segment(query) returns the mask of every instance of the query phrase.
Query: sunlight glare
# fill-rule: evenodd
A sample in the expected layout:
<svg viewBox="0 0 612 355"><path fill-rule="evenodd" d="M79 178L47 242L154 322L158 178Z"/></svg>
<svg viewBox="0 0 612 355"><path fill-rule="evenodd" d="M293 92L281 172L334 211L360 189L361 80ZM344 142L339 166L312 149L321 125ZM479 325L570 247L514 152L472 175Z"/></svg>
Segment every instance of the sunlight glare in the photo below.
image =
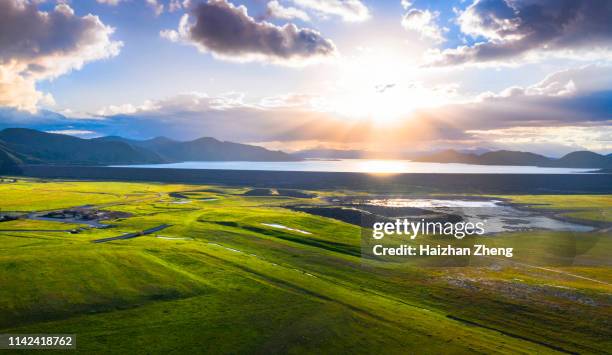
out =
<svg viewBox="0 0 612 355"><path fill-rule="evenodd" d="M407 161L397 160L365 160L357 162L358 169L356 170L363 172L374 174L395 174L405 172L407 163Z"/></svg>
<svg viewBox="0 0 612 355"><path fill-rule="evenodd" d="M358 55L345 58L340 71L340 77L336 84L336 92L328 97L330 109L344 116L359 119L371 119L377 122L392 122L406 117L419 108L438 106L448 101L444 92L424 87L419 79L420 69L416 64L407 62L405 54L389 49L362 49Z"/></svg>

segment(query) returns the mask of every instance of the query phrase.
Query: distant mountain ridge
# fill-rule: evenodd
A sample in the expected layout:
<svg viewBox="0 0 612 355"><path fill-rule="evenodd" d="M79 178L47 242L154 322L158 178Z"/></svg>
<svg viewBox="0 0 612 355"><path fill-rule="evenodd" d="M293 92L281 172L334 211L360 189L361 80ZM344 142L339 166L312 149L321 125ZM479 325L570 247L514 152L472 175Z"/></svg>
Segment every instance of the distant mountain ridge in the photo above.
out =
<svg viewBox="0 0 612 355"><path fill-rule="evenodd" d="M528 152L510 151L504 150L482 153L484 154L470 154L458 152L454 150L446 150L422 156L413 159L414 161L425 162L452 163L461 163L483 165L503 165L526 166L577 168L607 169L612 168L612 155L603 155L588 151L578 151L567 154L559 159L551 158L537 154Z"/></svg>
<svg viewBox="0 0 612 355"><path fill-rule="evenodd" d="M184 142L164 137L158 137L147 140L136 140L115 136L86 139L65 135L20 128L8 128L0 131L0 174L19 174L21 165L28 164L67 165L114 165L151 164L190 161L297 161L306 158L340 159L361 158L385 158L384 153L377 153L355 150L314 149L291 154L251 145L220 141L214 138L206 137ZM445 150L440 152L407 154L401 157L394 153L393 158L399 159L403 158L421 162L460 163L487 165L507 165L599 169L607 171L612 170L612 154L603 155L588 151L576 151L557 159L533 153L503 150L480 152Z"/></svg>
<svg viewBox="0 0 612 355"><path fill-rule="evenodd" d="M314 148L301 150L291 153L294 156L305 159L406 159L411 160L421 156L434 154L430 151L424 151L405 153L407 152L393 152L346 149ZM460 150L455 152L469 154L483 153L490 152L490 149L479 148L472 150Z"/></svg>
<svg viewBox="0 0 612 355"><path fill-rule="evenodd" d="M612 169L612 154L603 155L588 151L578 151L570 153L558 159L547 157L536 153L504 150L492 151L487 150L467 151L460 151L451 149L433 152L406 153L398 158L398 154L371 153L366 151L354 150L320 149L301 150L292 155L310 159L350 159L369 158L392 159L406 159L419 162L458 163L481 165L502 165L525 166L574 168Z"/></svg>
<svg viewBox="0 0 612 355"><path fill-rule="evenodd" d="M114 165L147 164L205 160L223 161L232 160L255 161L294 161L299 159L279 151L271 151L264 148L250 145L228 142L222 142L212 138L202 138L186 142L181 142L162 137L142 141L113 136L90 139L84 139L67 135L43 132L35 130L22 128L8 128L0 131L0 173L19 173L19 165L28 164L75 165Z"/></svg>
<svg viewBox="0 0 612 355"><path fill-rule="evenodd" d="M231 142L223 142L211 137L205 137L185 142L177 141L164 137L157 137L152 139L140 141L113 136L92 139L94 140L108 142L123 142L135 147L151 151L158 155L163 159L173 162L188 161L293 161L302 160L281 151L273 151L261 147L250 145Z"/></svg>

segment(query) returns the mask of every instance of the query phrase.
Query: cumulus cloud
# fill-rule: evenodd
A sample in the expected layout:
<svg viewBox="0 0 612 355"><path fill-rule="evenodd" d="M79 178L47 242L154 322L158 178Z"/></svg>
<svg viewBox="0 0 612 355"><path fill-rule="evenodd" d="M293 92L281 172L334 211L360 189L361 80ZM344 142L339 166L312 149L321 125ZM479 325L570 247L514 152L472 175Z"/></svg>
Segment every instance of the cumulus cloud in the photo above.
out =
<svg viewBox="0 0 612 355"><path fill-rule="evenodd" d="M318 103L321 99L320 95L293 93L289 93L289 94L270 96L262 99L259 104L260 105L266 108L277 108L281 107L286 108L291 108L295 107L302 108L313 108L319 107Z"/></svg>
<svg viewBox="0 0 612 355"><path fill-rule="evenodd" d="M219 111L243 107L251 107L243 102L244 94L232 92L226 93L212 97L204 93L195 92L191 93L184 93L167 98L158 100L147 100L143 103L139 105L130 104L112 105L99 109L95 114L99 116L111 116L127 114L132 114L153 113L160 114L181 112L202 112L210 110L219 110Z"/></svg>
<svg viewBox="0 0 612 355"><path fill-rule="evenodd" d="M279 1L274 0L267 3L267 12L269 16L276 18L287 20L298 19L306 22L311 20L310 19L309 15L304 11L294 7L289 6L287 7L282 5Z"/></svg>
<svg viewBox="0 0 612 355"><path fill-rule="evenodd" d="M612 152L612 126L608 125L588 125L586 126L543 126L536 129L532 127L515 127L502 129L480 130L472 130L467 132L479 140L488 142L501 149L505 149L527 151L533 151L554 157L558 157L573 151L582 150L588 150L604 152Z"/></svg>
<svg viewBox="0 0 612 355"><path fill-rule="evenodd" d="M321 17L325 17L331 15L340 17L343 21L350 22L359 22L364 21L370 18L370 13L368 8L363 4L361 0L292 0L295 5L315 12Z"/></svg>
<svg viewBox="0 0 612 355"><path fill-rule="evenodd" d="M300 28L293 24L279 26L263 21L259 22L249 16L245 6L236 6L225 0L210 0L206 3L201 3L193 6L189 14L185 14L181 19L178 30L166 30L161 32L161 36L170 40L184 42L194 45L203 52L210 52L218 57L232 60L245 61L257 60L282 64L301 64L307 61L333 56L336 50L332 41L323 37L319 32L306 28Z"/></svg>
<svg viewBox="0 0 612 355"><path fill-rule="evenodd" d="M146 4L153 10L156 16L158 16L162 14L164 10L164 6L163 4L158 2L158 0L146 0Z"/></svg>
<svg viewBox="0 0 612 355"><path fill-rule="evenodd" d="M437 110L436 114L451 120L459 120L467 130L500 129L529 126L530 127L591 125L609 124L612 120L610 113L612 109L612 66L604 65L589 65L581 67L562 70L551 74L539 82L526 87L514 86L497 93L485 93L480 95L477 100L459 105L451 105Z"/></svg>
<svg viewBox="0 0 612 355"><path fill-rule="evenodd" d="M609 91L612 87L612 66L600 64L591 64L585 66L570 68L554 72L538 83L531 87L531 89L546 92L554 91L557 88L572 84L576 90L583 92Z"/></svg>
<svg viewBox="0 0 612 355"><path fill-rule="evenodd" d="M50 104L54 101L50 95L37 91L36 82L57 77L75 69L79 69L87 62L114 56L118 54L122 43L110 40L114 29L106 25L96 16L90 14L82 17L77 16L69 5L63 3L57 4L53 10L44 12L38 10L37 3L24 0L9 0L0 2L0 63L0 106L14 107L23 110L35 111L39 104Z"/></svg>
<svg viewBox="0 0 612 355"><path fill-rule="evenodd" d="M402 17L402 25L406 30L413 31L419 34L422 39L430 40L436 43L441 43L445 41L443 33L444 29L440 28L436 23L436 20L440 14L437 12L432 12L428 10L411 9Z"/></svg>
<svg viewBox="0 0 612 355"><path fill-rule="evenodd" d="M174 12L179 10L183 8L183 5L180 0L170 0L170 2L168 5L168 9L170 12Z"/></svg>
<svg viewBox="0 0 612 355"><path fill-rule="evenodd" d="M577 50L583 54L586 50L601 51L609 58L612 45L612 27L609 22L612 17L612 1L574 0L476 0L458 15L458 23L462 32L477 39L477 43L430 53L431 63L435 65L455 65L469 63L498 62L506 62L522 58L529 55L552 53L569 55Z"/></svg>

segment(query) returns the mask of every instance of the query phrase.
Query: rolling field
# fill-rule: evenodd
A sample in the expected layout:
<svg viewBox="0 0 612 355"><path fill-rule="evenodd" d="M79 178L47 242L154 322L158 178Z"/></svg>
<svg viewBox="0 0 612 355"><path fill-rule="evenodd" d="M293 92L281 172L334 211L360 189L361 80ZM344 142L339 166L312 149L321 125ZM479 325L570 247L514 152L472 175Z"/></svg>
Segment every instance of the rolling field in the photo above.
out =
<svg viewBox="0 0 612 355"><path fill-rule="evenodd" d="M120 353L371 353L612 353L612 238L608 229L585 233L545 232L513 232L488 237L491 245L512 244L518 252L512 260L492 257L457 267L430 267L365 259L360 256L361 230L358 226L285 208L294 204L324 204L319 197L259 196L244 195L250 188L171 184L21 180L0 185L0 212L28 213L91 205L104 210L129 213L129 217L105 221L109 228L91 228L81 224L21 219L0 224L0 333L76 333L78 352ZM547 196L502 196L515 202L566 214L569 218L610 223L611 195ZM168 228L135 238L96 244L91 241L145 230L168 224ZM569 249L573 253L561 263L549 255L563 255ZM319 196L335 196L342 192L312 192ZM68 232L83 227L78 234Z"/></svg>

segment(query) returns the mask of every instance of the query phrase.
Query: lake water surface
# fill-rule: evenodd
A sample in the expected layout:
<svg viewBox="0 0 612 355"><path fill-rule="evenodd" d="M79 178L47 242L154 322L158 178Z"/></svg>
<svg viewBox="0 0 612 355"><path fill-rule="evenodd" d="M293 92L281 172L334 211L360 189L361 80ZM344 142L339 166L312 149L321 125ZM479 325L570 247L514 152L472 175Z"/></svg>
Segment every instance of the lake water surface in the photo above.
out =
<svg viewBox="0 0 612 355"><path fill-rule="evenodd" d="M486 234L504 232L528 230L547 230L573 232L588 232L594 230L593 227L553 218L536 209L518 209L499 200L471 199L446 199L424 198L388 198L386 199L373 199L361 201L362 204L392 208L404 208L409 207L459 215L463 217L465 222L470 222L474 223L485 222L486 228Z"/></svg>
<svg viewBox="0 0 612 355"><path fill-rule="evenodd" d="M436 163L414 162L407 160L344 159L343 159L341 160L309 160L290 162L275 162L215 161L186 162L165 164L131 165L126 167L187 169L249 170L270 171L297 171L320 172L348 172L371 173L452 173L475 174L575 174L586 173L594 169L554 168L527 166L509 166L481 165L446 163Z"/></svg>

